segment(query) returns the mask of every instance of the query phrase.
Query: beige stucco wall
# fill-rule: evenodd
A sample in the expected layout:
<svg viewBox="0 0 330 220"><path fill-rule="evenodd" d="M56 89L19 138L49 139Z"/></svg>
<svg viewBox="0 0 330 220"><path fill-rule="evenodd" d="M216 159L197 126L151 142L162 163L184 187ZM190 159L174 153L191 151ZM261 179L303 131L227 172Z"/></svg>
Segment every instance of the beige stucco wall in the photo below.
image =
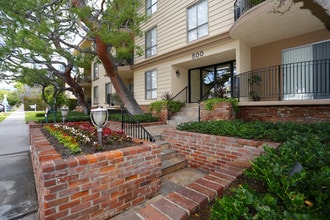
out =
<svg viewBox="0 0 330 220"><path fill-rule="evenodd" d="M330 31L325 29L290 38L285 39L267 44L251 48L251 69L256 69L264 67L279 65L282 63L282 50L285 49L299 46L325 40L330 39Z"/></svg>

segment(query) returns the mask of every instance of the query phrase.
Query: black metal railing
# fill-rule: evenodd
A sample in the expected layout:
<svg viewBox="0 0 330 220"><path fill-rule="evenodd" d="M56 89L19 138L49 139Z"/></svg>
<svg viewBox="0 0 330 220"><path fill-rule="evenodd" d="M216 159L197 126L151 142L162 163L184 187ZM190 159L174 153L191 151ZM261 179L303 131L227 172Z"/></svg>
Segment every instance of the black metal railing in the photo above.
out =
<svg viewBox="0 0 330 220"><path fill-rule="evenodd" d="M268 67L250 71L237 75L237 78L239 83L238 94L238 98L250 97L256 101L295 100L326 99L330 99L330 59L323 60L319 60L299 62Z"/></svg>
<svg viewBox="0 0 330 220"><path fill-rule="evenodd" d="M146 140L151 142L155 142L155 138L142 126L126 108L122 105L121 106L121 128L127 135L132 137L133 138L141 139L142 140Z"/></svg>
<svg viewBox="0 0 330 220"><path fill-rule="evenodd" d="M188 101L188 88L187 86L180 91L174 96L172 96L174 97L170 99L173 101L179 101L185 103L189 102Z"/></svg>
<svg viewBox="0 0 330 220"><path fill-rule="evenodd" d="M234 19L235 21L250 9L259 4L265 1L266 0L236 0L234 4Z"/></svg>

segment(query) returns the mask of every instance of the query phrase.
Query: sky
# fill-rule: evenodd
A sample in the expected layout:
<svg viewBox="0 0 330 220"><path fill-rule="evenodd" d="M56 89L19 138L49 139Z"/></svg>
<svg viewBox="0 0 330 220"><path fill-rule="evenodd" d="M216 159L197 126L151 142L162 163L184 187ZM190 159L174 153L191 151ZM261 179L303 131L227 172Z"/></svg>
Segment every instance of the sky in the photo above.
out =
<svg viewBox="0 0 330 220"><path fill-rule="evenodd" d="M14 86L15 85L11 83L9 84L8 84L4 82L0 82L0 90L7 90L14 91L15 90Z"/></svg>

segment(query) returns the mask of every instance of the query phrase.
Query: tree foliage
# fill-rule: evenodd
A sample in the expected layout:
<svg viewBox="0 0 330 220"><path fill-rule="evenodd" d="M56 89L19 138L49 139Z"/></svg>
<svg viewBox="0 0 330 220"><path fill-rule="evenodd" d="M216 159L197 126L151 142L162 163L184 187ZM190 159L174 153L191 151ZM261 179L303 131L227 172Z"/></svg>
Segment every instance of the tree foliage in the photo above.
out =
<svg viewBox="0 0 330 220"><path fill-rule="evenodd" d="M13 1L0 1L0 42L2 46L0 50L1 68L9 77L32 83L48 83L59 79L68 84L81 105L85 106L85 111L89 111L89 107L85 100L84 94L74 75L78 75L80 70L89 66L95 57L102 61L107 73L114 85L117 93L121 98L128 109L130 107L139 109L139 107L118 75L116 63L132 54L134 49L133 36L140 33L139 28L140 22L144 19L136 13L139 6L139 0L93 0L89 1L75 0L70 1L64 0L17 0ZM91 42L92 47L81 47L83 41ZM114 50L118 53L116 59L110 52Z"/></svg>

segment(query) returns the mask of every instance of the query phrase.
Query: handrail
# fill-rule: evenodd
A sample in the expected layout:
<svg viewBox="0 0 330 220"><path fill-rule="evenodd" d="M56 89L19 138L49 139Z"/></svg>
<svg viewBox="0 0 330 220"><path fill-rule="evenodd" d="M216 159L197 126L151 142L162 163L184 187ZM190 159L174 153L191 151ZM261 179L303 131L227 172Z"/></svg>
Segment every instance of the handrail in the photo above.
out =
<svg viewBox="0 0 330 220"><path fill-rule="evenodd" d="M154 137L142 126L126 108L122 105L121 106L121 127L124 132L128 135L134 138L145 140L152 142L154 142L156 141Z"/></svg>
<svg viewBox="0 0 330 220"><path fill-rule="evenodd" d="M250 97L256 100L264 101L291 100L325 99L330 99L330 78L329 74L330 70L330 59L324 59L322 60L318 60L298 62L267 67L253 70L239 74L237 77L239 81L239 97L244 98Z"/></svg>
<svg viewBox="0 0 330 220"><path fill-rule="evenodd" d="M181 101L185 103L187 103L188 99L187 95L188 97L187 89L188 91L188 86L187 86L180 91L174 96L173 97L172 99L171 97L171 101ZM180 100L180 96L184 93L185 93L185 95L183 99L184 99L184 101Z"/></svg>

